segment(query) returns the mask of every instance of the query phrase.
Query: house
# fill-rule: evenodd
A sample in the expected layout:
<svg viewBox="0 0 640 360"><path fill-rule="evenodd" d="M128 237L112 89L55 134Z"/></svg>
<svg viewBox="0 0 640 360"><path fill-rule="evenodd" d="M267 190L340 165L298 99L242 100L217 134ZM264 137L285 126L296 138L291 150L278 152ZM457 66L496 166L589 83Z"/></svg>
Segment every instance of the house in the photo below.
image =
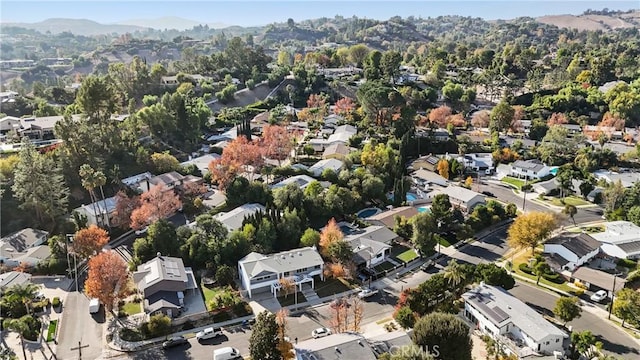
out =
<svg viewBox="0 0 640 360"><path fill-rule="evenodd" d="M54 130L57 123L65 118L61 116L31 117L21 118L17 118L10 115L0 119L0 133L5 134L13 129L19 136L26 136L33 140L50 140L55 138ZM73 115L72 119L76 120L80 118L80 115Z"/></svg>
<svg viewBox="0 0 640 360"><path fill-rule="evenodd" d="M323 279L323 274L324 262L320 255L315 247L306 247L269 255L265 255L255 252L250 253L238 262L238 272L243 289L246 290L250 298L256 293L270 290L274 297L277 296L277 292L280 288L280 278L289 278L301 291L303 283L311 283L312 289L316 283L312 276L319 276Z"/></svg>
<svg viewBox="0 0 640 360"><path fill-rule="evenodd" d="M0 264L10 267L18 266L21 263L25 263L30 266L35 266L41 261L49 257L51 253L50 249L47 244L49 232L44 231L31 228L25 228L25 229L15 232L0 239Z"/></svg>
<svg viewBox="0 0 640 360"><path fill-rule="evenodd" d="M572 271L576 268L586 263L595 257L600 252L600 243L588 234L584 233L577 234L573 233L563 233L548 240L544 245L544 253L559 255L566 261L561 270L568 270Z"/></svg>
<svg viewBox="0 0 640 360"><path fill-rule="evenodd" d="M347 144L350 139L353 136L357 133L357 129L351 125L342 125L337 127L333 134L329 136L328 143L330 145L337 142L341 142Z"/></svg>
<svg viewBox="0 0 640 360"><path fill-rule="evenodd" d="M121 180L122 183L128 187L137 188L139 183L143 181L145 181L150 179L154 176L149 172L146 172L131 176Z"/></svg>
<svg viewBox="0 0 640 360"><path fill-rule="evenodd" d="M214 144L219 142L226 141L228 142L233 140L237 138L237 127L233 127L221 133L212 135L207 138L207 142L210 143L214 143Z"/></svg>
<svg viewBox="0 0 640 360"><path fill-rule="evenodd" d="M240 206L228 212L224 212L216 214L214 218L221 222L227 229L231 232L240 228L241 230L244 219L260 211L264 213L265 209L263 205L256 203L248 203Z"/></svg>
<svg viewBox="0 0 640 360"><path fill-rule="evenodd" d="M324 125L325 127L334 128L338 127L338 123L342 123L346 120L342 116L335 114L331 114L325 117L324 118Z"/></svg>
<svg viewBox="0 0 640 360"><path fill-rule="evenodd" d="M626 279L622 278L618 275L612 274L599 270L584 266L575 270L571 275L571 280L574 282L579 282L586 286L588 289L597 290L601 289L609 292L609 297L611 297L611 289L615 293L624 287L626 283Z"/></svg>
<svg viewBox="0 0 640 360"><path fill-rule="evenodd" d="M319 161L310 167L309 170L316 177L321 175L324 171L328 169L332 171L337 174L344 168L344 162L340 160L331 158L333 159L324 159Z"/></svg>
<svg viewBox="0 0 640 360"><path fill-rule="evenodd" d="M87 225L110 226L120 226L114 218L117 205L117 199L115 196L109 198L85 205L73 210L87 217Z"/></svg>
<svg viewBox="0 0 640 360"><path fill-rule="evenodd" d="M13 286L27 284L31 282L32 275L28 273L22 272L12 271L0 274L0 293L2 293L7 289Z"/></svg>
<svg viewBox="0 0 640 360"><path fill-rule="evenodd" d="M293 345L297 360L313 360L346 359L371 360L376 360L378 355L372 346L362 335L355 333L339 333L316 339L310 339Z"/></svg>
<svg viewBox="0 0 640 360"><path fill-rule="evenodd" d="M303 190L312 183L319 181L307 175L296 175L283 180L271 186L272 189L277 189L285 186L292 183L296 184L299 188ZM325 182L321 182L322 187L328 187L329 183Z"/></svg>
<svg viewBox="0 0 640 360"><path fill-rule="evenodd" d="M152 188L158 185L164 185L168 189L173 189L180 186L184 181L184 176L179 173L175 171L170 172L155 176L149 179L142 181L138 184L139 189L143 192L147 192Z"/></svg>
<svg viewBox="0 0 640 360"><path fill-rule="evenodd" d="M403 206L385 211L369 217L364 220L373 225L385 226L390 229L393 229L395 226L395 217L401 217L407 219L411 218L419 213L415 207L409 206Z"/></svg>
<svg viewBox="0 0 640 360"><path fill-rule="evenodd" d="M432 138L436 141L443 142L448 141L451 139L451 135L447 129L441 128L437 128L439 129L433 129L430 134Z"/></svg>
<svg viewBox="0 0 640 360"><path fill-rule="evenodd" d="M501 288L482 283L478 287L462 295L465 303L464 316L476 325L477 329L498 341L510 354L514 354L520 358L538 354L551 355L555 352L563 352L568 335L550 323L539 313Z"/></svg>
<svg viewBox="0 0 640 360"><path fill-rule="evenodd" d="M561 126L567 130L567 132L568 136L572 137L577 134L581 134L582 132L582 128L580 125L574 124L561 124Z"/></svg>
<svg viewBox="0 0 640 360"><path fill-rule="evenodd" d="M329 145L324 151L322 157L324 159L337 159L343 161L346 157L351 151L351 149L343 143L338 143Z"/></svg>
<svg viewBox="0 0 640 360"><path fill-rule="evenodd" d="M624 259L640 259L640 227L628 221L615 221L606 223L604 232L590 234L593 238L601 243L602 252L609 256Z"/></svg>
<svg viewBox="0 0 640 360"><path fill-rule="evenodd" d="M640 182L640 172L615 172L608 170L601 169L592 172L596 179L600 180L604 180L608 183L612 184L613 183L621 182L624 188L628 188L632 186L636 182Z"/></svg>
<svg viewBox="0 0 640 360"><path fill-rule="evenodd" d="M196 290L197 288L195 277L191 268L185 267L181 258L162 256L159 254L155 258L139 266L133 274L133 280L137 287L144 297L144 306L145 312L151 315L162 313L172 318L179 316L184 305L185 292L188 290ZM194 295L198 292L192 291Z"/></svg>
<svg viewBox="0 0 640 360"><path fill-rule="evenodd" d="M510 165L511 169L509 175L515 177L519 178L532 179L542 179L550 174L551 168L547 166L537 159L531 160L517 160Z"/></svg>
<svg viewBox="0 0 640 360"><path fill-rule="evenodd" d="M437 170L437 165L440 160L440 158L436 156L432 155L428 155L419 158L413 161L410 166L411 169L425 169L433 172Z"/></svg>
<svg viewBox="0 0 640 360"><path fill-rule="evenodd" d="M8 132L13 131L11 130L19 131L19 130L21 126L21 119L17 117L11 116L6 116L1 119L0 120L0 133L5 134Z"/></svg>
<svg viewBox="0 0 640 360"><path fill-rule="evenodd" d="M432 171L424 169L420 169L415 171L411 175L413 182L424 187L425 189L434 185L438 185L441 187L445 187L449 184L447 179Z"/></svg>
<svg viewBox="0 0 640 360"><path fill-rule="evenodd" d="M190 158L190 160L180 163L180 165L184 167L192 164L196 166L202 175L204 175L209 172L208 166L211 162L220 158L220 154L210 153L212 154L207 154L194 158Z"/></svg>
<svg viewBox="0 0 640 360"><path fill-rule="evenodd" d="M377 225L373 225L362 229L357 229L352 231L343 238L351 245L354 255L354 260L357 266L362 267L372 267L384 261L389 256L393 241L401 239L398 235L385 226Z"/></svg>
<svg viewBox="0 0 640 360"><path fill-rule="evenodd" d="M4 103L5 102L10 102L20 95L18 93L14 91L2 91L4 92L0 92L0 101Z"/></svg>
<svg viewBox="0 0 640 360"><path fill-rule="evenodd" d="M492 153L473 153L467 154L456 159L461 163L467 168L470 168L476 171L490 171L494 169L493 158Z"/></svg>
<svg viewBox="0 0 640 360"><path fill-rule="evenodd" d="M476 192L457 185L450 185L450 186L438 189L435 190L427 194L427 198L432 199L439 194L445 194L449 196L449 199L452 205L459 207L468 212L472 212L475 207L486 203L485 196Z"/></svg>

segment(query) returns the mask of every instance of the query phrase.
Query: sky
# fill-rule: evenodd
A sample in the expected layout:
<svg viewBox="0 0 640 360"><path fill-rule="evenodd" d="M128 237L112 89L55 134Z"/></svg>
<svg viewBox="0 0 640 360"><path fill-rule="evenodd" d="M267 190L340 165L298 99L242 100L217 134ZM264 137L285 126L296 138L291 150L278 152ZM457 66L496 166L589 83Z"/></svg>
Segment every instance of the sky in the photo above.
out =
<svg viewBox="0 0 640 360"><path fill-rule="evenodd" d="M396 15L404 17L412 15L418 17L434 17L442 15L457 15L479 17L489 20L498 19L510 19L521 16L530 16L534 17L546 15L572 14L577 15L588 9L601 9L606 8L618 10L639 9L640 5L639 1L592 1L554 0L499 0L487 1L479 0L457 1L453 0L445 1L420 0L408 1L382 1L378 0L356 1L256 0L250 1L239 0L233 1L206 0L192 1L139 0L135 1L110 0L91 0L62 1L46 0L35 1L27 0L0 0L0 19L4 22L37 22L50 18L90 19L102 23L113 23L133 19L150 19L171 16L175 16L206 23L222 23L230 25L251 26L264 25L275 22L285 22L289 17L297 21L339 15L346 17L356 16L384 20Z"/></svg>

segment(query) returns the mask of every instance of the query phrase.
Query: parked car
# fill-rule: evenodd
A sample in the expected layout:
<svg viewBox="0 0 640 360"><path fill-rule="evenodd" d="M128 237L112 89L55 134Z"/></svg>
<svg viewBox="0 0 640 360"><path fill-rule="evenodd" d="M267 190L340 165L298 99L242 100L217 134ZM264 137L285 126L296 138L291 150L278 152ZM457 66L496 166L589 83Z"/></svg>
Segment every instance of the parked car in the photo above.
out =
<svg viewBox="0 0 640 360"><path fill-rule="evenodd" d="M137 235L141 235L146 234L147 230L148 232L148 227L148 226L141 229L135 231L136 236Z"/></svg>
<svg viewBox="0 0 640 360"><path fill-rule="evenodd" d="M162 343L162 349L166 349L182 345L188 343L187 339L182 336L175 336L168 339Z"/></svg>
<svg viewBox="0 0 640 360"><path fill-rule="evenodd" d="M331 335L331 330L327 328L321 327L322 328L318 328L312 331L312 337L315 339L320 338Z"/></svg>
<svg viewBox="0 0 640 360"><path fill-rule="evenodd" d="M482 194L486 196L495 198L496 197L492 192L486 191L482 191Z"/></svg>
<svg viewBox="0 0 640 360"><path fill-rule="evenodd" d="M366 288L364 289L358 293L358 297L361 298L367 298L374 295L378 293L378 290L376 289Z"/></svg>
<svg viewBox="0 0 640 360"><path fill-rule="evenodd" d="M590 299L595 302L600 302L604 300L608 295L607 291L603 290L600 290L591 295Z"/></svg>
<svg viewBox="0 0 640 360"><path fill-rule="evenodd" d="M420 266L420 268L422 271L426 271L430 268L435 264L433 260L429 259L430 260L426 260L425 263Z"/></svg>
<svg viewBox="0 0 640 360"><path fill-rule="evenodd" d="M222 330L219 328L208 327L201 331L196 334L196 339L199 341L214 338L223 335Z"/></svg>
<svg viewBox="0 0 640 360"><path fill-rule="evenodd" d="M216 360L227 360L242 359L242 357L238 349L231 347L226 347L214 350L213 355L213 359Z"/></svg>

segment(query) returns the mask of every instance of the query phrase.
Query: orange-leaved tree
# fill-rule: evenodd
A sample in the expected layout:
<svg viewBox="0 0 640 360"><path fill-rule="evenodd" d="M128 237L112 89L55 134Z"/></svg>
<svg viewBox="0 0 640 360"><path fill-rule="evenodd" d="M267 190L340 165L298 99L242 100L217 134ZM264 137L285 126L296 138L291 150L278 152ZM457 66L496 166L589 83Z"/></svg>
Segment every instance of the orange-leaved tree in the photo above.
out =
<svg viewBox="0 0 640 360"><path fill-rule="evenodd" d="M441 159L437 164L437 170L440 176L444 177L445 179L449 179L449 162L445 159Z"/></svg>
<svg viewBox="0 0 640 360"><path fill-rule="evenodd" d="M260 146L265 157L278 161L278 165L280 166L281 162L289 157L293 148L293 142L292 135L285 127L276 125L268 125L263 128L262 137L260 141Z"/></svg>
<svg viewBox="0 0 640 360"><path fill-rule="evenodd" d="M107 244L109 240L109 235L105 230L93 224L87 228L81 229L74 234L73 251L83 258L87 258L96 253L100 252L103 246Z"/></svg>
<svg viewBox="0 0 640 360"><path fill-rule="evenodd" d="M328 257L328 250L330 245L336 242L343 241L344 235L334 219L336 218L331 218L325 228L321 231L319 245L322 256Z"/></svg>
<svg viewBox="0 0 640 360"><path fill-rule="evenodd" d="M531 248L533 256L535 254L535 248L550 235L557 225L557 218L554 214L547 212L534 212L536 211L523 214L517 217L508 230L508 242L510 246L518 249Z"/></svg>
<svg viewBox="0 0 640 360"><path fill-rule="evenodd" d="M256 141L249 141L243 136L239 136L229 143L224 149L221 157L213 161L209 164L209 169L212 175L212 180L218 184L220 188L224 189L240 172L250 172L251 170L259 173L264 161L261 149L259 145Z"/></svg>
<svg viewBox="0 0 640 360"><path fill-rule="evenodd" d="M566 124L568 123L568 119L566 117L563 113L552 113L547 122L548 127L550 127L554 125L559 125Z"/></svg>
<svg viewBox="0 0 640 360"><path fill-rule="evenodd" d="M452 109L447 106L441 106L431 110L428 116L430 122L437 125L439 127L446 127L448 118L452 113Z"/></svg>
<svg viewBox="0 0 640 360"><path fill-rule="evenodd" d="M115 195L116 201L116 205L115 210L113 216L113 220L112 225L119 226L124 228L128 228L130 224L131 215L134 210L140 206L140 197L135 195L131 197L127 196L125 192L121 190Z"/></svg>
<svg viewBox="0 0 640 360"><path fill-rule="evenodd" d="M116 301L122 299L126 293L128 277L128 268L126 263L119 254L114 251L102 252L89 260L88 267L88 276L85 285L85 291L88 296L99 299L107 311L112 311Z"/></svg>
<svg viewBox="0 0 640 360"><path fill-rule="evenodd" d="M164 184L153 186L149 191L141 195L140 200L141 205L132 212L131 217L131 228L138 230L160 219L163 219L175 213L182 205L180 200L173 190L167 188Z"/></svg>
<svg viewBox="0 0 640 360"><path fill-rule="evenodd" d="M355 105L352 99L347 97L338 100L335 104L335 113L342 116L347 117L355 110Z"/></svg>

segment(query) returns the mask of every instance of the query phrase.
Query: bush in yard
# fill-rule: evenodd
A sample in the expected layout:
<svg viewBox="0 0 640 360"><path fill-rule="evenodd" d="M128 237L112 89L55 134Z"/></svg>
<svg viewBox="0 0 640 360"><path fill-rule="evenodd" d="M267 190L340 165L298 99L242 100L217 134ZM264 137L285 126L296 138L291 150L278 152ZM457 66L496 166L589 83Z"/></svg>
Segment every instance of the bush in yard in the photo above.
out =
<svg viewBox="0 0 640 360"><path fill-rule="evenodd" d="M623 267L630 269L635 269L638 265L635 261L627 259L619 259L617 263L618 266Z"/></svg>
<svg viewBox="0 0 640 360"><path fill-rule="evenodd" d="M145 337L150 338L158 337L167 335L169 333L171 324L171 319L167 316L163 314L159 314L153 315L147 323L142 323L141 330Z"/></svg>
<svg viewBox="0 0 640 360"><path fill-rule="evenodd" d="M416 321L416 318L412 310L407 306L402 306L395 311L394 316L395 321L402 327L406 330L414 327Z"/></svg>
<svg viewBox="0 0 640 360"><path fill-rule="evenodd" d="M548 274L550 273L547 273L542 275L543 278L549 281L557 284L561 284L565 282L565 280L560 274L554 273Z"/></svg>
<svg viewBox="0 0 640 360"><path fill-rule="evenodd" d="M521 263L518 267L523 272L530 275L533 275L533 269L530 267L525 263Z"/></svg>
<svg viewBox="0 0 640 360"><path fill-rule="evenodd" d="M56 308L60 307L61 306L61 302L59 298L60 297L54 297L52 301L52 306Z"/></svg>
<svg viewBox="0 0 640 360"><path fill-rule="evenodd" d="M235 269L227 265L220 265L216 271L215 278L218 285L222 286L231 285L234 283L235 275Z"/></svg>

